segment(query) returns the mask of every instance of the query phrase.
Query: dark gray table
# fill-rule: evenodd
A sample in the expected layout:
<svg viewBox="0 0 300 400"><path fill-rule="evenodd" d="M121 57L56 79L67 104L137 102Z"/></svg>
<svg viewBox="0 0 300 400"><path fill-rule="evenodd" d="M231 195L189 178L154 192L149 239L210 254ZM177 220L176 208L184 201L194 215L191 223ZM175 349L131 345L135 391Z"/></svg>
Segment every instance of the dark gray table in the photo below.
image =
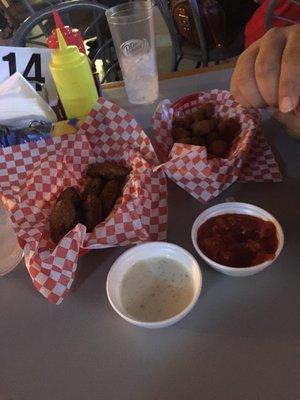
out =
<svg viewBox="0 0 300 400"><path fill-rule="evenodd" d="M266 118L263 128L273 145L284 174L284 182L273 184L236 184L209 205L224 201L228 197L256 204L266 209L277 217L283 226L286 242L282 255L272 266L260 274L246 278L233 278L217 273L200 260L204 280L202 293L195 308L183 321L169 328L153 331L137 328L123 321L111 308L106 298L105 287L106 276L111 265L125 248L118 248L92 252L81 259L76 279L70 294L60 306L51 305L35 291L25 268L22 264L4 278L0 278L0 400L175 400L300 400L300 236L299 232L300 212L300 144L289 139L277 123ZM184 247L195 255L190 239L190 229L195 218L205 207L173 184L169 184L169 227L168 240ZM227 88L231 71L223 71L161 82L161 96L173 99L198 89ZM128 108L147 129L150 125L150 117L153 107L128 107L123 89L114 89L107 93L108 97Z"/></svg>

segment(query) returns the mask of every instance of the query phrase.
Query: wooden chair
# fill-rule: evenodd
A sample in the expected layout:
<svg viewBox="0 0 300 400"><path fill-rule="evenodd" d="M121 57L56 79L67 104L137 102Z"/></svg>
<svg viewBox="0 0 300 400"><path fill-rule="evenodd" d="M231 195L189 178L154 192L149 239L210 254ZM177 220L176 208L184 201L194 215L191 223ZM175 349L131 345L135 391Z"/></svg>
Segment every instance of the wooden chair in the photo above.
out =
<svg viewBox="0 0 300 400"><path fill-rule="evenodd" d="M196 67L203 66L207 66L209 62L213 62L217 64L222 61L237 55L241 53L243 49L243 31L240 32L240 36L236 38L235 42L229 43L225 47L213 48L209 48L204 32L199 9L199 3L202 0L188 0L190 6L196 29L199 45L191 44L181 37L177 31L170 8L169 1L167 0L156 0L156 4L160 11L170 33L172 45L172 61L171 70L175 72L178 68L180 63L183 59L193 60L196 64Z"/></svg>

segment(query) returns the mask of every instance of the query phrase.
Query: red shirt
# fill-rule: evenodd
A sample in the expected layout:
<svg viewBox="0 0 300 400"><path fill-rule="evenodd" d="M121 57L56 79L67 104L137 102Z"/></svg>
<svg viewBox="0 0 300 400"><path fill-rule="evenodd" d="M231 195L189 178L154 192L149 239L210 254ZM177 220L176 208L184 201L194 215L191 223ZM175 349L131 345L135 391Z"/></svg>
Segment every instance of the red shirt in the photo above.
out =
<svg viewBox="0 0 300 400"><path fill-rule="evenodd" d="M264 0L260 7L256 10L247 24L245 30L245 48L249 47L250 45L258 39L263 36L266 31L266 15L268 7L269 0ZM273 26L286 26L290 24L289 22L281 20L276 18L276 16L279 16L287 18L296 22L300 22L300 4L298 5L289 0L280 0L278 5L276 8L273 19Z"/></svg>

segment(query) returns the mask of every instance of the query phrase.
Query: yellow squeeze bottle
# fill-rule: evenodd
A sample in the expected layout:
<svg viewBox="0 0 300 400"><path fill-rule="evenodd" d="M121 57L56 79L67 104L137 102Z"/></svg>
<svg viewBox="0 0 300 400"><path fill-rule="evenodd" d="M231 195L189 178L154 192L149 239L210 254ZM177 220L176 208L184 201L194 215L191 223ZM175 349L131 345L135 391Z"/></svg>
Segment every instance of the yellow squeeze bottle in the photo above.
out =
<svg viewBox="0 0 300 400"><path fill-rule="evenodd" d="M79 49L75 46L67 46L60 29L57 29L57 33L59 48L52 51L52 59L50 63L50 70L58 93L66 114L67 118L79 118L87 115L97 101L98 97L97 91L88 58L85 54L79 52Z"/></svg>

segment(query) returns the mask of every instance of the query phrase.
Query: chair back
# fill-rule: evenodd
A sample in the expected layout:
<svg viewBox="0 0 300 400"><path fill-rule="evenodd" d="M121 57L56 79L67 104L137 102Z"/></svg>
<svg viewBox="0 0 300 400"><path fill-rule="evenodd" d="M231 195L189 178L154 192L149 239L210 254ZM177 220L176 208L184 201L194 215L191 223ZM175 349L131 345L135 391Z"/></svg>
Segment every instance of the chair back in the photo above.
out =
<svg viewBox="0 0 300 400"><path fill-rule="evenodd" d="M192 13L195 25L198 38L200 45L201 52L203 65L207 65L208 61L208 57L207 50L208 47L204 33L204 29L202 24L201 19L199 8L201 1L193 0L188 0Z"/></svg>
<svg viewBox="0 0 300 400"><path fill-rule="evenodd" d="M78 28L81 32L82 36L84 40L95 38L96 45L93 49L92 55L89 55L94 69L96 60L101 59L103 63L104 75L102 82L111 80L115 80L119 78L117 71L118 64L105 15L107 7L99 3L94 3L87 1L71 1L49 6L31 15L19 28L15 34L12 41L12 46L25 47L28 45L42 46L47 47L46 38L51 32L54 27L53 15L53 11L57 10L63 19L69 25ZM86 24L82 25L80 23L85 17L89 17ZM73 24L73 18L77 16L77 21ZM34 32L40 29L39 33Z"/></svg>
<svg viewBox="0 0 300 400"><path fill-rule="evenodd" d="M179 37L170 9L169 1L167 0L156 0L155 4L158 8L167 26L171 39L172 45L178 52L182 51L179 49L181 49Z"/></svg>
<svg viewBox="0 0 300 400"><path fill-rule="evenodd" d="M183 42L181 37L176 27L176 26L171 8L171 5L168 0L156 0L156 4L158 7L168 28L171 37L172 45L179 56L183 56ZM192 16L195 23L196 33L200 47L201 52L203 61L206 62L207 58L207 47L200 16L198 3L197 0L186 0L191 10Z"/></svg>

